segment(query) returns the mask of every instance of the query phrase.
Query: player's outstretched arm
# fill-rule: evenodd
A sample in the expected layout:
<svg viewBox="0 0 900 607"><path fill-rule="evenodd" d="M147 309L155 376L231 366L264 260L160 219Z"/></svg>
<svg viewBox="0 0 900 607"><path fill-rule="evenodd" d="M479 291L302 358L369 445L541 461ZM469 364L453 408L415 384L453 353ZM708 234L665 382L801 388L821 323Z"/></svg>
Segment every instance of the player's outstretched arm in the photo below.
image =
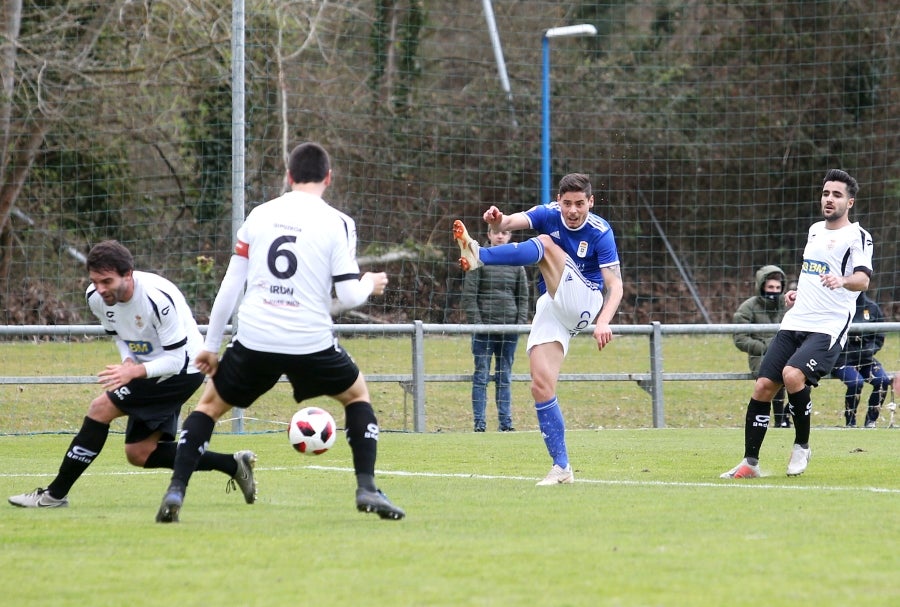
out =
<svg viewBox="0 0 900 607"><path fill-rule="evenodd" d="M202 349L198 354L195 360L195 366L203 373L209 377L214 376L217 370L219 361L218 354L214 352L210 352Z"/></svg>
<svg viewBox="0 0 900 607"><path fill-rule="evenodd" d="M248 258L237 254L232 257L223 279L211 310L207 333L204 345L204 349L209 352L218 353L220 349L225 327L233 314L235 307L244 287L248 271Z"/></svg>
<svg viewBox="0 0 900 607"><path fill-rule="evenodd" d="M121 364L107 365L104 370L98 373L98 380L105 390L115 390L127 384L133 379L146 377L146 370L143 364L137 363L132 358L126 358Z"/></svg>
<svg viewBox="0 0 900 607"><path fill-rule="evenodd" d="M865 291L868 289L870 280L869 276L866 272L860 271L856 271L849 276L841 276L833 273L829 273L820 275L820 280L822 284L828 288L833 290L841 288L856 292Z"/></svg>
<svg viewBox="0 0 900 607"><path fill-rule="evenodd" d="M797 296L797 290L790 290L785 293L784 298L785 305L786 309L789 309L795 304Z"/></svg>
<svg viewBox="0 0 900 607"><path fill-rule="evenodd" d="M491 206L483 215L484 221L488 224L491 231L497 232L530 228L530 223L524 213L515 213L511 215L505 215L495 206Z"/></svg>
<svg viewBox="0 0 900 607"><path fill-rule="evenodd" d="M382 295L388 283L388 278L385 272L366 272L358 279L349 279L336 282L334 286L337 299L332 301L330 313L335 315L363 304L370 295Z"/></svg>
<svg viewBox="0 0 900 607"><path fill-rule="evenodd" d="M623 286L620 265L601 268L606 293L604 299L603 305L597 317L593 335L600 351L612 341L612 330L610 324L616 313L623 297Z"/></svg>

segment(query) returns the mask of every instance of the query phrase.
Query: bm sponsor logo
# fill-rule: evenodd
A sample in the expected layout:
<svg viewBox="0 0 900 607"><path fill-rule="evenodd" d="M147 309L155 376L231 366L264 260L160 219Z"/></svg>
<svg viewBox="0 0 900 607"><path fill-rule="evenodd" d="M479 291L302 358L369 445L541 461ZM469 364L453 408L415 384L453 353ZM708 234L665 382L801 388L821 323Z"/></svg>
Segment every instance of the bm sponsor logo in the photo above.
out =
<svg viewBox="0 0 900 607"><path fill-rule="evenodd" d="M127 341L126 343L129 349L132 353L139 354L148 354L153 351L153 347L151 343L146 341Z"/></svg>
<svg viewBox="0 0 900 607"><path fill-rule="evenodd" d="M801 269L801 273L819 275L829 273L829 265L825 262L813 260L804 260Z"/></svg>

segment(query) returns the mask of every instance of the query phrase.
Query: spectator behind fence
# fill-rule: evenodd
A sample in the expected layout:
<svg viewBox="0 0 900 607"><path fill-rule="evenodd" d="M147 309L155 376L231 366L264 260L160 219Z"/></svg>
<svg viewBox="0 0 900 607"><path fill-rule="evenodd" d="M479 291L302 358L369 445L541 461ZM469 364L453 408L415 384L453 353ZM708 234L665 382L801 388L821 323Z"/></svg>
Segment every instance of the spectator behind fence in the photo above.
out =
<svg viewBox="0 0 900 607"><path fill-rule="evenodd" d="M779 324L785 313L785 308L783 296L786 279L786 274L776 265L767 265L760 268L755 274L756 294L743 302L738 308L733 317L733 324ZM740 350L748 354L748 364L754 379L758 378L761 361L775 333L747 332L734 333L733 338L735 346ZM790 416L784 412L785 389L782 385L773 398L772 405L776 427L790 428Z"/></svg>
<svg viewBox="0 0 900 607"><path fill-rule="evenodd" d="M525 268L521 266L483 266L465 274L462 296L462 300L467 322L474 324L524 324L527 320L529 289ZM472 407L475 432L484 432L486 427L485 415L487 396L487 387L490 378L491 358L495 360L494 368L495 398L498 414L499 432L514 431L511 415L511 373L518 341L518 333L482 333L472 334L472 352L474 359L474 371L472 385ZM509 243L511 235L509 230L494 232L488 230L489 247Z"/></svg>
<svg viewBox="0 0 900 607"><path fill-rule="evenodd" d="M866 382L872 384L873 389L868 401L868 407L865 420L865 428L874 428L882 405L892 380L875 356L883 346L885 339L885 333L865 332L867 333L851 333L831 375L843 381L846 387L844 414L846 427L853 428L857 426L856 413L863 389ZM884 318L882 311L876 303L861 292L856 301L856 310L852 322L858 324L883 322Z"/></svg>

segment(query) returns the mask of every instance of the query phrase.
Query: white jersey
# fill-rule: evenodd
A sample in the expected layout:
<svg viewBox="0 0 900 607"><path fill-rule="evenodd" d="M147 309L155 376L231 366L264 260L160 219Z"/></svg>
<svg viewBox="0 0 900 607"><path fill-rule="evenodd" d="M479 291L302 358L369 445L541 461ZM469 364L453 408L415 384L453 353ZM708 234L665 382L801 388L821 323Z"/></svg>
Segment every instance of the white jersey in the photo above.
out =
<svg viewBox="0 0 900 607"><path fill-rule="evenodd" d="M298 191L291 191L252 210L236 234L240 245L246 242L248 263L245 295L239 308L236 339L250 349L283 354L307 354L322 351L334 345L333 323L330 311L333 282L359 277L359 268L356 259L357 236L355 222L348 216L332 207L318 196Z"/></svg>
<svg viewBox="0 0 900 607"><path fill-rule="evenodd" d="M156 274L133 271L134 292L130 300L107 306L92 284L86 290L86 299L91 311L109 335L114 335L121 351L137 362L145 365L148 377L167 377L181 372L198 373L193 361L202 348L203 339L192 313L182 293L173 283Z"/></svg>
<svg viewBox="0 0 900 607"><path fill-rule="evenodd" d="M857 223L834 230L827 229L825 220L811 225L805 250L802 268L798 279L797 298L793 306L786 313L780 326L784 330L825 333L844 344L846 340L848 327L855 312L858 292L840 288L832 290L820 283L821 274L831 273L841 276L849 276L859 269L872 274L873 243L871 235Z"/></svg>

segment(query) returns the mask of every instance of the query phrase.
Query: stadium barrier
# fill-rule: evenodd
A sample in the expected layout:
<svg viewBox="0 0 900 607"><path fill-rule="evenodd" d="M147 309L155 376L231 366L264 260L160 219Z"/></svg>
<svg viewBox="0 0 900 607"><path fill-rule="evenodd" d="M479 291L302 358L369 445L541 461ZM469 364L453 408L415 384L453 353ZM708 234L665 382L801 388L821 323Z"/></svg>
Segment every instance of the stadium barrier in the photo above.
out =
<svg viewBox="0 0 900 607"><path fill-rule="evenodd" d="M634 381L651 396L653 428L665 428L664 383L668 381L713 381L753 379L750 372L664 372L662 340L667 335L696 335L729 334L747 331L748 324L663 324L654 322L647 325L614 325L613 335L643 335L649 338L649 372L621 373L562 373L559 381ZM511 333L528 334L531 325L430 324L415 321L408 324L335 324L335 333L340 336L359 335L393 336L410 335L412 349L411 372L392 374L366 374L367 382L398 382L404 391L404 413L408 409L407 397L412 399L413 432L425 432L425 383L430 382L471 382L471 373L449 374L429 374L425 372L424 340L426 335L471 334L478 332ZM0 326L0 338L42 337L47 336L72 338L101 337L107 335L100 325L22 325L18 326ZM0 376L0 384L96 384L96 376ZM851 325L850 333L900 333L900 322ZM777 324L752 325L754 332L775 332L779 328ZM236 434L244 431L244 419L240 414L232 421L232 429ZM529 374L512 374L511 381L530 381ZM576 338L591 337L593 329L593 325L585 328ZM200 326L201 332L206 333L206 326Z"/></svg>

